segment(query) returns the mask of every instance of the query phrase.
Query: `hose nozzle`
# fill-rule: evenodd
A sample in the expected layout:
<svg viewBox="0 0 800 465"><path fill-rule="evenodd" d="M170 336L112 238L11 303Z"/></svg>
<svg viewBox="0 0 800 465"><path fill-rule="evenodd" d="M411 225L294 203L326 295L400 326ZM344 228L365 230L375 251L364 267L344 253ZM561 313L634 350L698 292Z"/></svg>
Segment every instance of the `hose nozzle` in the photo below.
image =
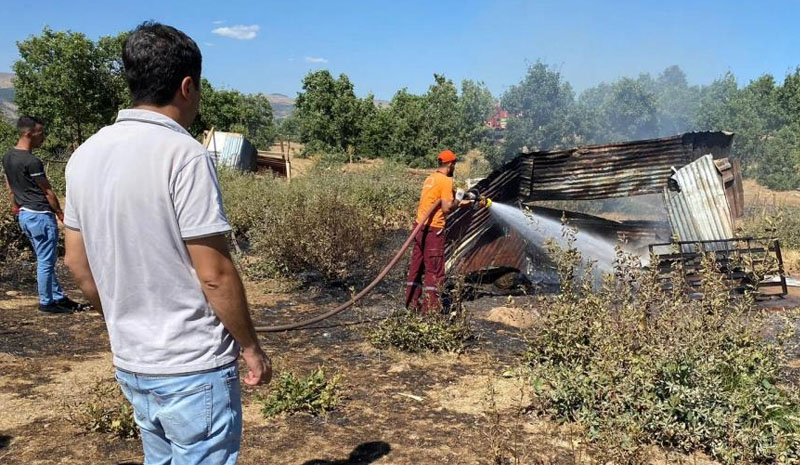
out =
<svg viewBox="0 0 800 465"><path fill-rule="evenodd" d="M463 198L469 200L473 201L473 209L485 208L489 208L492 204L492 200L486 196L481 194L477 188L473 188L464 193Z"/></svg>

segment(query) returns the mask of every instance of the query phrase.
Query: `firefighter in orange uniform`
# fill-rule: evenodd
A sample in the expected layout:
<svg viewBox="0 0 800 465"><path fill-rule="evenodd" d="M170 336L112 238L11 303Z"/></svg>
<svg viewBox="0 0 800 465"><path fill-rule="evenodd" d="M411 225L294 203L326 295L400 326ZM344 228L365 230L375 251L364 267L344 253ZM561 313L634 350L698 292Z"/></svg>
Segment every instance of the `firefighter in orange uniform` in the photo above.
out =
<svg viewBox="0 0 800 465"><path fill-rule="evenodd" d="M433 215L428 218L425 225L415 237L406 286L406 308L425 314L441 310L439 292L445 280L444 261L445 235L444 237L445 217L456 208L470 205L471 201L454 199L453 176L457 160L455 154L449 150L445 150L438 154L438 167L426 180L423 185L414 226L425 220L425 216L436 202L441 200L441 206Z"/></svg>

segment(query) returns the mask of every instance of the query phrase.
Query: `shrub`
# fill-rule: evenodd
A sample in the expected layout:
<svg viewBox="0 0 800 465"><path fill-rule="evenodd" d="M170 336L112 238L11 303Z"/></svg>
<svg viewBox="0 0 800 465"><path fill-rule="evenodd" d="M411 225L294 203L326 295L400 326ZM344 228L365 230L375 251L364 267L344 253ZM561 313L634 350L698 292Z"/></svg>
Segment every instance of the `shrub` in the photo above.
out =
<svg viewBox="0 0 800 465"><path fill-rule="evenodd" d="M115 381L106 379L97 381L86 397L78 402L67 406L69 421L87 432L96 432L105 433L122 438L135 438L139 436L139 431L134 419L133 408L124 397Z"/></svg>
<svg viewBox="0 0 800 465"><path fill-rule="evenodd" d="M315 415L325 414L337 406L340 401L339 391L341 378L338 374L330 377L326 375L323 367L319 367L305 377L299 377L290 372L284 373L273 387L270 395L266 398L257 399L262 403L262 414L266 417L270 417L284 413L290 414L298 412L303 412Z"/></svg>
<svg viewBox="0 0 800 465"><path fill-rule="evenodd" d="M685 452L702 451L725 463L762 462L798 463L800 459L800 399L795 391L777 386L790 333L782 332L773 341L765 340L767 317L754 308L751 296L732 296L710 258L706 258L702 301L688 298L678 273L666 291L656 270L644 270L620 253L615 273L607 277L602 288L594 291L589 278L580 283L575 277L580 257L571 245L566 251L552 247L564 293L540 306L541 322L530 337L526 359L532 370L535 409L554 418L582 425L600 451L598 459L622 463L640 463L644 458L647 444Z"/></svg>
<svg viewBox="0 0 800 465"><path fill-rule="evenodd" d="M8 191L3 182L0 188L0 266L5 266L12 263L26 251L27 247L27 241L22 230L19 225L17 217L12 214Z"/></svg>
<svg viewBox="0 0 800 465"><path fill-rule="evenodd" d="M459 353L463 351L467 342L473 338L467 315L463 312L456 312L448 316L438 314L432 315L421 315L415 312L400 311L394 314L376 326L370 335L371 344L380 349L392 347L408 353L433 352L452 352Z"/></svg>
<svg viewBox="0 0 800 465"><path fill-rule="evenodd" d="M288 183L284 180L249 174L238 174L224 170L219 173L228 215L237 238L250 254L248 270L271 276L310 272L318 273L327 281L359 279L365 273L371 273L390 251L386 251L393 230L410 225L419 185L409 182L406 170L391 164L354 173L343 172L340 164L313 167L306 175Z"/></svg>
<svg viewBox="0 0 800 465"><path fill-rule="evenodd" d="M743 236L766 237L773 237L778 239L783 247L795 249L800 247L800 208L787 205L771 207L762 206L754 206L746 211L746 215L742 218L739 228Z"/></svg>

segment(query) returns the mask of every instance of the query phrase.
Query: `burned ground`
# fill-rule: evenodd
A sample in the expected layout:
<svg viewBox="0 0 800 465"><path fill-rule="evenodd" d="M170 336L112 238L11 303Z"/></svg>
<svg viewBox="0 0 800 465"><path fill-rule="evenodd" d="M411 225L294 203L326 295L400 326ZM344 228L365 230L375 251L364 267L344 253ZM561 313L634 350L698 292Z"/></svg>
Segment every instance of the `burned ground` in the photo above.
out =
<svg viewBox="0 0 800 465"><path fill-rule="evenodd" d="M398 300L393 289L382 289L354 311L321 323L317 329L263 335L264 347L272 357L276 376L285 371L305 373L321 365L343 376L344 400L340 407L322 418L301 414L270 419L262 418L255 394L268 392L267 388L243 388L245 429L240 463L334 464L357 463L477 463L490 461L490 447L484 436L487 385L500 379L495 395L496 408L513 416L522 406L519 385L498 375L514 367L525 345L517 328L481 319L494 306L499 306L505 299L484 299L474 303L476 339L464 354L410 356L394 351L378 351L366 342L369 320L389 314ZM124 440L82 431L69 421L67 405L87 395L98 379L113 378L106 331L102 319L90 311L63 317L37 315L33 283L23 283L11 289L6 283L1 290L0 310L0 462L5 463L142 463L141 446L138 440ZM257 321L272 322L299 319L348 298L345 291L280 292L263 290L263 285L248 283L249 294ZM540 452L566 456L570 451L547 444ZM526 417L523 423L535 425Z"/></svg>
<svg viewBox="0 0 800 465"><path fill-rule="evenodd" d="M464 354L423 355L413 356L394 351L378 351L367 342L372 322L389 314L398 305L400 289L382 287L354 310L322 322L314 329L262 335L264 347L272 357L276 376L284 372L307 373L320 365L343 376L343 401L339 408L320 418L304 414L263 419L257 397L268 393L268 388L243 388L244 434L240 464L342 464L494 463L498 456L520 459L520 463L582 463L590 452L578 433L528 414L525 383L514 374L525 348L524 333L514 326L531 324L518 310L529 298L484 297L467 303L476 337ZM34 284L28 282L0 288L0 462L10 464L62 463L67 464L104 463L124 464L143 463L140 441L119 439L100 433L87 433L69 421L69 406L90 394L98 379L113 380L107 334L102 319L89 311L63 317L37 316ZM299 288L287 291L267 283L246 283L256 320L267 324L302 319L349 298L348 291Z"/></svg>

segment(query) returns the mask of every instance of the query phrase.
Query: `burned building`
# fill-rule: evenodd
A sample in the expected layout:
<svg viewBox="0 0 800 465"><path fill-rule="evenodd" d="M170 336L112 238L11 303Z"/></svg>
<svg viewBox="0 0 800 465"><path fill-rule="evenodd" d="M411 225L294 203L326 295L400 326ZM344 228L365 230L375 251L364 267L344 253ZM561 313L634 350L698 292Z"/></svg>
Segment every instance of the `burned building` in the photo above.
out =
<svg viewBox="0 0 800 465"><path fill-rule="evenodd" d="M742 176L738 161L729 157L734 134L729 132L693 132L671 137L551 151L522 153L477 183L475 188L495 201L530 208L539 216L566 219L573 226L613 240L622 236L633 242L650 245L667 259L682 259L706 249L696 244L708 244L711 250L737 248L734 225L744 211ZM447 270L466 275L530 270L532 252L520 234L497 223L488 209L460 209L448 217L446 255ZM661 195L660 207L664 212L664 220L614 220L568 210L535 206L536 202L553 201L598 200L649 195ZM656 249L661 246L675 246L676 241L684 255L677 258L670 255L669 249ZM751 247L781 258L776 246Z"/></svg>

